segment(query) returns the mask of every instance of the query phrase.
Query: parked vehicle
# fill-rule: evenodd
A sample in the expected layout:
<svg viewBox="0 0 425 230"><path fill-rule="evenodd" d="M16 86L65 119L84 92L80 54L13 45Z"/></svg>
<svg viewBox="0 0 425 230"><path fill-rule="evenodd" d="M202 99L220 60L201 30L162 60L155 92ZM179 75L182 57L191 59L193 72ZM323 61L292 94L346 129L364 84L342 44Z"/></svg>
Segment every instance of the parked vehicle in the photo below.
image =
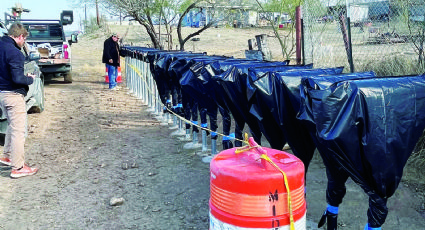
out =
<svg viewBox="0 0 425 230"><path fill-rule="evenodd" d="M27 39L29 53L36 56L39 55L38 64L42 73L46 77L63 77L66 83L72 83L72 74L71 51L71 44L77 42L77 35L71 35L71 39L67 40L65 35L63 26L66 25L72 24L73 20L73 11L63 11L60 16L60 20L23 19L13 18L6 19L6 24L9 24L19 20L29 32Z"/></svg>

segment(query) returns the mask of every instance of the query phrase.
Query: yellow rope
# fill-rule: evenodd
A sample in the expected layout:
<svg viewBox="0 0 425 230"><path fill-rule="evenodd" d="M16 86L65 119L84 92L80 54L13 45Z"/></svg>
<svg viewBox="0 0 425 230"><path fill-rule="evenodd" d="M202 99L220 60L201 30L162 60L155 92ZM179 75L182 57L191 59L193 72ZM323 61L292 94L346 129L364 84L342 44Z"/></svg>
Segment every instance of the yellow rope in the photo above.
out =
<svg viewBox="0 0 425 230"><path fill-rule="evenodd" d="M141 72L132 65L128 63L125 64L127 65L140 76L147 86L147 84L148 84L145 78L143 77ZM153 95L155 93L149 88L151 87L146 87L151 94Z"/></svg>
<svg viewBox="0 0 425 230"><path fill-rule="evenodd" d="M243 140L242 140L219 133L220 132L213 131L207 128L200 126L196 124L194 124L190 121L186 119L185 118L180 116L168 108L166 108L168 112L174 115L185 122L197 127L200 129L208 131L212 133L215 133L220 136L224 137L228 137L228 138L243 142L243 143L248 144L248 142Z"/></svg>
<svg viewBox="0 0 425 230"><path fill-rule="evenodd" d="M283 176L284 181L284 185L286 189L288 195L287 196L288 208L290 216L290 230L295 230L292 206L289 184L286 173L281 169L265 154L261 154L260 157L261 158L265 160L277 169ZM244 146L236 149L234 154L238 154L255 148L261 147L260 145L250 146L249 144L248 146ZM248 134L245 133L245 141L243 142L248 142Z"/></svg>

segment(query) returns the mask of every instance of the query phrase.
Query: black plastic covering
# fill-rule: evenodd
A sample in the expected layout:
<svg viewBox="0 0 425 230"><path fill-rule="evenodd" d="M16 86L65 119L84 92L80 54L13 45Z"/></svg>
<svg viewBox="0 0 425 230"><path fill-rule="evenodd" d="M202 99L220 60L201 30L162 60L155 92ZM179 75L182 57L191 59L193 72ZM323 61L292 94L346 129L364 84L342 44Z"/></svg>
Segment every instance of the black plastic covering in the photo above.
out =
<svg viewBox="0 0 425 230"><path fill-rule="evenodd" d="M229 59L216 61L210 63L206 63L203 67L198 66L197 69L198 79L202 81L202 82L205 87L205 91L215 102L218 106L221 114L226 116L224 121L226 121L230 124L230 121L227 121L227 117L230 119L230 111L223 97L224 92L223 90L215 79L219 75L223 73L234 65L242 63L261 63L261 61L250 60L244 59ZM237 122L235 125L235 134L242 134L243 127L241 128ZM239 141L235 141L235 146L242 146L242 143ZM227 134L228 130L224 130L226 136ZM235 136L239 139L241 137ZM193 69L195 71L195 65Z"/></svg>
<svg viewBox="0 0 425 230"><path fill-rule="evenodd" d="M265 134L273 136L267 138L273 148L282 149L282 143L276 142L270 142L273 138L277 140L286 140L291 148L294 154L303 161L306 171L316 148L313 141L311 139L308 131L296 118L300 105L300 95L299 90L301 82L301 78L307 76L338 74L342 73L343 67L338 68L320 69L308 69L302 70L290 69L286 71L276 72L265 72L261 70L251 69L249 73L250 77L248 97L250 102L250 114L254 116Z"/></svg>
<svg viewBox="0 0 425 230"><path fill-rule="evenodd" d="M158 52L149 52L148 55L149 63L150 61L151 72L156 82L160 98L163 104L167 104L167 102L170 98L171 92L172 90L176 90L176 86L174 85L172 80L170 76L168 75L168 71L169 65L179 57L188 57L203 56L206 54L198 53L172 52L168 51L160 51Z"/></svg>
<svg viewBox="0 0 425 230"><path fill-rule="evenodd" d="M219 75L214 78L223 90L225 93L220 95L227 105L236 122L242 131L245 123L249 126L252 135L257 142L257 143L261 143L260 139L263 133L272 146L277 149L282 149L286 142L284 136L279 133L271 133L266 131L263 124L259 123L256 116L253 116L250 112L251 107L257 102L251 97L249 97L251 92L248 77L248 71L255 69L263 70L264 69L269 69L273 71L283 71L307 69L311 68L313 66L290 66L285 63L259 63L247 64L243 63L234 65L225 72ZM236 138L242 139L242 133L235 133Z"/></svg>
<svg viewBox="0 0 425 230"><path fill-rule="evenodd" d="M208 56L206 57L201 57L181 59L173 63L169 70L174 72L176 76L180 76L179 79L179 84L183 92L183 95L186 95L197 101L200 109L201 121L202 123L206 123L206 114L208 114L210 119L210 129L215 132L217 129L217 113L218 107L216 103L205 92L204 84L197 78L198 74L197 70L198 68L193 69L194 66L198 66L200 67L207 63L217 60L224 60L228 58L220 56ZM222 125L224 125L223 129L230 130L230 119L229 115L223 114L221 115L229 121Z"/></svg>
<svg viewBox="0 0 425 230"><path fill-rule="evenodd" d="M212 56L176 51L162 51L150 48L138 47L123 47L120 53L149 63L151 71L156 82L164 103L168 99L169 91L175 87L206 109L213 120L211 127L216 131L216 114L217 108L221 109L226 128L223 133L228 135L230 127L230 110L236 122L235 137L242 140L243 125L247 123L255 139L259 144L261 135L265 136L273 148L281 149L287 141L295 155L303 161L307 169L316 146L319 151L326 166L328 179L327 200L331 205L338 205L345 194L345 182L350 177L363 188L369 197L368 224L373 227L379 227L384 223L388 210L386 206L387 199L393 195L401 179L404 167L425 127L425 76L414 76L377 78L372 72L348 74L341 74L342 68L312 69L312 65L302 66L290 66L281 62L268 62ZM235 146L242 145L235 142Z"/></svg>
<svg viewBox="0 0 425 230"><path fill-rule="evenodd" d="M300 119L307 123L317 142L316 144L326 164L337 164L343 168L355 182L359 184L369 196L368 222L370 226L379 227L384 223L388 210L386 206L387 199L393 195L401 180L403 169L425 127L425 76L408 76L404 77L394 77L351 80L333 83L324 79L303 78L302 94L303 108L299 116Z"/></svg>

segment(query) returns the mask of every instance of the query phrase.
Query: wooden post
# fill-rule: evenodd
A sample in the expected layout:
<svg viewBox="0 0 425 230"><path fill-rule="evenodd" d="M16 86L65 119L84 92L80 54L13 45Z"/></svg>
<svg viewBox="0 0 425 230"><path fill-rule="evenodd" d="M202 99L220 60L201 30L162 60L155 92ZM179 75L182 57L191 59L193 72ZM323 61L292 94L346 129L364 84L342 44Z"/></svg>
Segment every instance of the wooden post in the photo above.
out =
<svg viewBox="0 0 425 230"><path fill-rule="evenodd" d="M296 34L296 61L297 65L301 65L301 49L302 49L301 45L301 41L302 35L301 30L301 7L299 6L297 7L296 8L295 20Z"/></svg>

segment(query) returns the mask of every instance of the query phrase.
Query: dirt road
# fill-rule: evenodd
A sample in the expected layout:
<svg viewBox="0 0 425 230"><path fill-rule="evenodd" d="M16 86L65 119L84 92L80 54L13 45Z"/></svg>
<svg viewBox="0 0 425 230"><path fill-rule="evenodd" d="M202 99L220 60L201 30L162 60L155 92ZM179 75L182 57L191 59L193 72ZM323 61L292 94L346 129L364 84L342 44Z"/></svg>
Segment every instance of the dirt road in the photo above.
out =
<svg viewBox="0 0 425 230"><path fill-rule="evenodd" d="M73 45L73 61L74 83L65 85L59 80L46 83L46 110L40 114L29 114L29 136L26 143L27 162L41 168L37 175L14 180L9 177L10 167L0 166L0 229L208 229L209 165L202 163L199 156L182 148L183 142L169 136L172 130L160 125L146 109L142 102L129 94L126 89L118 91L108 91L103 79L104 67L99 61L104 37L89 40L82 38L79 43ZM423 209L423 193L416 192L412 184L401 183L400 187L389 203L390 214L383 229L425 229L425 221L416 210ZM313 229L326 205L325 200L325 192L326 180L324 168L318 156L314 158L307 179L308 229ZM361 229L366 222L367 198L357 185L350 181L345 201L341 207L340 224L341 229ZM115 206L110 205L111 198L124 198L123 204Z"/></svg>

